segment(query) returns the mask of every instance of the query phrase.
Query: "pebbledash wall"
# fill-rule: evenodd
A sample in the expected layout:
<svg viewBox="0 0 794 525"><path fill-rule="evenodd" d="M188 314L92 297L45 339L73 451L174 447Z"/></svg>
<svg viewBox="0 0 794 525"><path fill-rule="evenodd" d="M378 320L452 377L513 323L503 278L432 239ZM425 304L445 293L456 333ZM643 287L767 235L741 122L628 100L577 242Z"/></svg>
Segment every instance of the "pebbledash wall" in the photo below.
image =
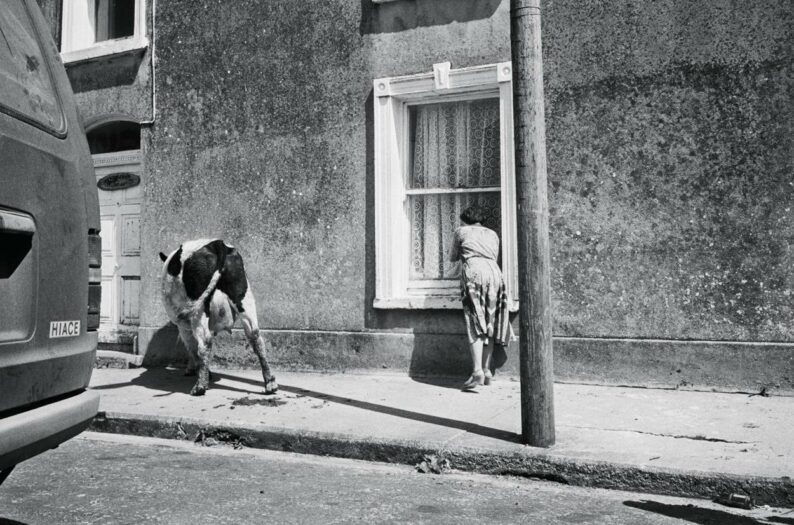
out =
<svg viewBox="0 0 794 525"><path fill-rule="evenodd" d="M749 2L665 0L549 0L542 7L556 376L559 381L794 392L794 284L792 242L794 223L794 4L788 0ZM241 249L259 305L259 316L275 367L330 370L389 369L420 375L468 373L468 352L459 310L382 310L373 308L375 277L373 79L432 71L433 64L448 61L456 68L510 61L509 0L398 0L380 4L367 0L157 1L152 35L152 0L147 1L148 36L156 45L152 76L151 46L137 55L106 58L68 67L85 118L121 111L147 121L156 105L155 124L142 126L145 160L140 349L152 365L178 359L175 331L169 327L159 301L160 251L171 251L187 238L220 236ZM227 366L254 363L237 336L217 340L217 359ZM60 0L39 0L59 33ZM501 370L509 374L518 370L517 344L510 345Z"/></svg>

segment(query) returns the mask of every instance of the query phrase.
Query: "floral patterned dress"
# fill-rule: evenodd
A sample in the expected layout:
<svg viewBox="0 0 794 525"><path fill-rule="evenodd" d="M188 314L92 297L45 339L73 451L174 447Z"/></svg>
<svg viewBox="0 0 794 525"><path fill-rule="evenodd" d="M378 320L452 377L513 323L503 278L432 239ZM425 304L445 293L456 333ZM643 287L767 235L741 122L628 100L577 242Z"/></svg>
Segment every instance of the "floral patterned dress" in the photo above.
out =
<svg viewBox="0 0 794 525"><path fill-rule="evenodd" d="M480 225L464 225L456 230L449 256L451 261L462 260L462 268L460 280L461 286L461 294L469 341L473 343L480 338L486 345L492 336L496 344L507 345L510 336L508 308L508 299L502 274L497 263L499 251L499 238L493 230Z"/></svg>

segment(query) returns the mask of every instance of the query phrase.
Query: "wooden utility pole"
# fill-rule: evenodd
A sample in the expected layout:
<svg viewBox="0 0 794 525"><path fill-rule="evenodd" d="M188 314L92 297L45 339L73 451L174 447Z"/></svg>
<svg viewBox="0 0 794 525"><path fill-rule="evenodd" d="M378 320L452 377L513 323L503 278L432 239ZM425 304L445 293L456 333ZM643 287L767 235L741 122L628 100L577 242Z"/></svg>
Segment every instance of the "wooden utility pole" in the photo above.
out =
<svg viewBox="0 0 794 525"><path fill-rule="evenodd" d="M519 274L520 368L522 435L523 442L531 446L548 447L555 443L553 388L552 324L550 301L550 251L548 231L549 214L548 210L541 33L540 0L511 0L511 42L517 203L518 263Z"/></svg>

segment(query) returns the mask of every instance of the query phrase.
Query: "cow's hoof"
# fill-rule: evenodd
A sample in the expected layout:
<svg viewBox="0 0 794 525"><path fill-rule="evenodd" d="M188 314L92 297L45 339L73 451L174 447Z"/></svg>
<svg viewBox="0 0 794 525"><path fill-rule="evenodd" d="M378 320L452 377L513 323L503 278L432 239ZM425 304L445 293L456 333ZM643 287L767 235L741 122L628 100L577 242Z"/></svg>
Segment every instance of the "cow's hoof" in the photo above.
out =
<svg viewBox="0 0 794 525"><path fill-rule="evenodd" d="M271 379L265 382L265 394L273 394L277 392L278 390L278 385L274 376Z"/></svg>
<svg viewBox="0 0 794 525"><path fill-rule="evenodd" d="M205 394L207 387L202 385L197 384L191 389L190 394L192 396L201 396Z"/></svg>

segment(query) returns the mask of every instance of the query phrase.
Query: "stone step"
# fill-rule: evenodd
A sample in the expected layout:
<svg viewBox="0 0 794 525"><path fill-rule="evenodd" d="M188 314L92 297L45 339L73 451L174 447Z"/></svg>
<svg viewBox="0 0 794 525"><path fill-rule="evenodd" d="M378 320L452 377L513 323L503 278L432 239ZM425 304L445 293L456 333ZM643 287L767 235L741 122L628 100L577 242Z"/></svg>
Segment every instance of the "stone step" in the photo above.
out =
<svg viewBox="0 0 794 525"><path fill-rule="evenodd" d="M144 357L139 355L134 355L130 353L110 350L98 349L95 364L95 368L114 368L119 369L136 368L141 366Z"/></svg>

